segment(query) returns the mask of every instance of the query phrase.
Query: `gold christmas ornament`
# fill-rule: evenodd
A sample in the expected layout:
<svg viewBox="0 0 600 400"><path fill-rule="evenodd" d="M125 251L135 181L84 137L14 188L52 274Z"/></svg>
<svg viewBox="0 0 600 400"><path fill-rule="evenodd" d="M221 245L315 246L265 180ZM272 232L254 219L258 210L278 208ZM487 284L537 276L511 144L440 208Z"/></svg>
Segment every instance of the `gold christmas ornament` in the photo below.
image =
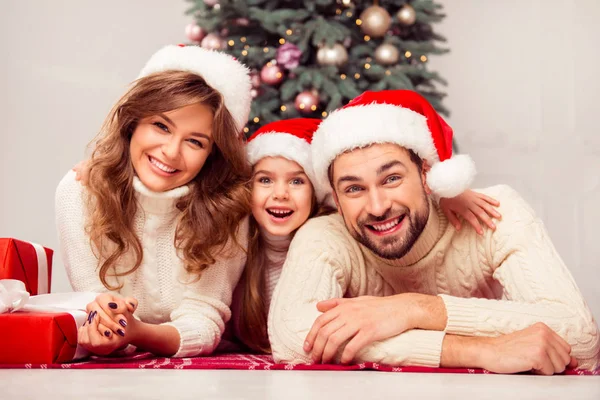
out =
<svg viewBox="0 0 600 400"><path fill-rule="evenodd" d="M414 8L410 5L409 4L405 4L398 12L396 16L398 20L402 25L407 26L413 25L416 21L416 12Z"/></svg>
<svg viewBox="0 0 600 400"><path fill-rule="evenodd" d="M209 33L202 39L201 43L201 47L212 50L221 50L225 48L226 48L226 44L222 38L218 35L214 33Z"/></svg>
<svg viewBox="0 0 600 400"><path fill-rule="evenodd" d="M376 48L375 53L375 58L378 63L382 65L391 65L395 64L399 61L400 53L397 47L388 43L384 43Z"/></svg>
<svg viewBox="0 0 600 400"><path fill-rule="evenodd" d="M319 65L324 66L342 66L346 64L348 60L348 54L346 49L341 43L337 43L330 47L325 45L323 45L317 52L317 61Z"/></svg>
<svg viewBox="0 0 600 400"><path fill-rule="evenodd" d="M376 5L374 5L364 10L359 17L362 22L360 25L362 31L366 34L372 37L383 37L391 25L391 18L386 9Z"/></svg>

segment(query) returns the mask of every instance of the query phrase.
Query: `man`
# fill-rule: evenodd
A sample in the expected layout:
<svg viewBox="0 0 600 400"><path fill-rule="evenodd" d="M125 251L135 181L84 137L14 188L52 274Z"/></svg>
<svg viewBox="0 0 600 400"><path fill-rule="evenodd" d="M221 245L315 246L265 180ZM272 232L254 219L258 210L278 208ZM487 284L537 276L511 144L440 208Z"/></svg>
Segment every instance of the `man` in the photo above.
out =
<svg viewBox="0 0 600 400"><path fill-rule="evenodd" d="M483 368L502 373L529 371L548 375L561 372L567 367L597 369L600 343L598 328L570 273L556 252L542 223L519 195L507 186L492 187L482 192L499 200L502 217L495 229L479 236L470 225L455 231L440 210L434 198L455 196L467 188L475 173L472 161L465 155L451 157L452 130L422 96L410 91L385 91L365 93L328 117L315 134L312 147L317 190L330 189L339 214L313 219L298 231L291 245L271 306L269 318L269 334L275 360L287 362L376 362L385 364Z"/></svg>

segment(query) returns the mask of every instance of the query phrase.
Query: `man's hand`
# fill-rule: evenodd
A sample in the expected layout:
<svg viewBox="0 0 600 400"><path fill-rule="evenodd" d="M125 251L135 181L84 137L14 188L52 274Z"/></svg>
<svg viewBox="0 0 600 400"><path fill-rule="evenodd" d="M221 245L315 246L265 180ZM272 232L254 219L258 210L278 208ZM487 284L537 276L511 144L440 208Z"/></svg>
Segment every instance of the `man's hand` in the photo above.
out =
<svg viewBox="0 0 600 400"><path fill-rule="evenodd" d="M314 362L328 363L333 360L339 349L345 346L341 359L341 363L350 363L361 349L373 342L383 340L400 334L406 331L418 327L415 302L409 293L385 297L376 297L366 296L349 299L331 299L317 303L317 309L323 313L315 321L306 338L304 350L311 353L311 357Z"/></svg>
<svg viewBox="0 0 600 400"><path fill-rule="evenodd" d="M516 373L528 371L544 375L551 375L562 372L568 367L574 369L577 365L577 360L570 355L571 348L567 342L543 323L537 323L523 330L493 338L447 336L444 341L442 355L442 367L480 367L496 373Z"/></svg>

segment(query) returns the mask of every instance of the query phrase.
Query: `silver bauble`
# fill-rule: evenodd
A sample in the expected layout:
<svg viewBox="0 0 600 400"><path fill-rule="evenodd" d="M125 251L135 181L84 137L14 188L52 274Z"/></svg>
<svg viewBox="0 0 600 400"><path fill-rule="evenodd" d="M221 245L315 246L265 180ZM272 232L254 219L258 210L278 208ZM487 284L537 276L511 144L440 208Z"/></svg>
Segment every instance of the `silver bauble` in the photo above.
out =
<svg viewBox="0 0 600 400"><path fill-rule="evenodd" d="M323 45L317 52L317 61L319 65L324 66L342 66L346 64L348 60L348 54L346 49L341 43L337 43L330 47L325 45Z"/></svg>
<svg viewBox="0 0 600 400"><path fill-rule="evenodd" d="M384 43L376 48L374 55L377 62L382 65L392 65L397 63L400 57L400 53L397 47L388 43Z"/></svg>
<svg viewBox="0 0 600 400"><path fill-rule="evenodd" d="M408 26L413 25L416 21L416 12L414 8L410 5L406 4L397 12L396 16L401 25Z"/></svg>

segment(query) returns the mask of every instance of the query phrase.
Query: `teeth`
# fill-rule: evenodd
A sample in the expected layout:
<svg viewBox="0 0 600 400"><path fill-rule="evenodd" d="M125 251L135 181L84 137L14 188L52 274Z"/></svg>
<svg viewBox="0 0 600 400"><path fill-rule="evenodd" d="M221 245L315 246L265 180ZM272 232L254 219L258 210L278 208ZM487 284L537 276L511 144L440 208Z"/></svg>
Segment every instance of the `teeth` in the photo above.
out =
<svg viewBox="0 0 600 400"><path fill-rule="evenodd" d="M283 210L273 209L269 209L270 212L276 214L281 214L279 215L287 214L291 212L291 210Z"/></svg>
<svg viewBox="0 0 600 400"><path fill-rule="evenodd" d="M381 232L382 231L386 231L394 227L399 224L400 220L400 218L397 219L391 222L381 225L371 225L374 229Z"/></svg>
<svg viewBox="0 0 600 400"><path fill-rule="evenodd" d="M172 173L176 171L176 169L170 168L167 166L163 164L154 158L152 157L150 157L150 159L151 163L163 171L168 173Z"/></svg>

